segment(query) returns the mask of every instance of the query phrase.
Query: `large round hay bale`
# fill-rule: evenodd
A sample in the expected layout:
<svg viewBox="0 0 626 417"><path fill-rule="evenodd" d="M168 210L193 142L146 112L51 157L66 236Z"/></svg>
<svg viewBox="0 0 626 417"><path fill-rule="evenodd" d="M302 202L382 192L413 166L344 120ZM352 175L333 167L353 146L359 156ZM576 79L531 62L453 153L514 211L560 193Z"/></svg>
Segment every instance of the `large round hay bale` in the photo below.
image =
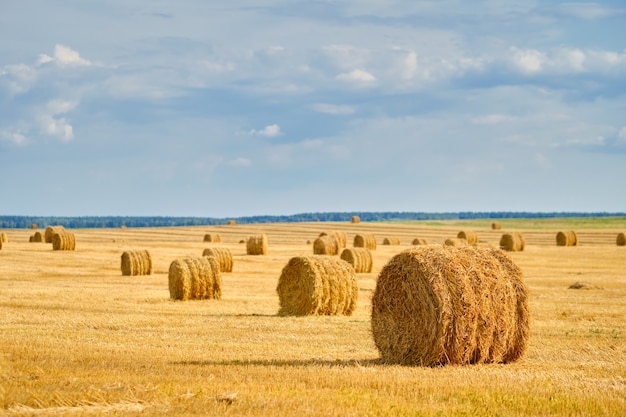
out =
<svg viewBox="0 0 626 417"><path fill-rule="evenodd" d="M41 242L45 242L45 236L43 232L37 231L30 237L29 242L37 242L37 243Z"/></svg>
<svg viewBox="0 0 626 417"><path fill-rule="evenodd" d="M471 245L479 243L478 242L478 236L476 232L474 231L462 230L464 231L460 231L457 235L457 238L464 239L466 240L467 244Z"/></svg>
<svg viewBox="0 0 626 417"><path fill-rule="evenodd" d="M360 223L360 217L355 215L351 217L351 223Z"/></svg>
<svg viewBox="0 0 626 417"><path fill-rule="evenodd" d="M491 226L492 230L501 230L502 227L500 222L492 222Z"/></svg>
<svg viewBox="0 0 626 417"><path fill-rule="evenodd" d="M395 245L400 245L400 240L399 238L391 237L385 237L382 244L385 245L392 245L397 246Z"/></svg>
<svg viewBox="0 0 626 417"><path fill-rule="evenodd" d="M48 226L45 230L45 243L52 243L52 239L54 234L65 230L63 226Z"/></svg>
<svg viewBox="0 0 626 417"><path fill-rule="evenodd" d="M8 241L8 236L5 232L1 232L0 235L0 241L3 243L7 243Z"/></svg>
<svg viewBox="0 0 626 417"><path fill-rule="evenodd" d="M444 245L447 246L457 247L462 246L467 246L468 244L466 239L460 238L448 238L444 241Z"/></svg>
<svg viewBox="0 0 626 417"><path fill-rule="evenodd" d="M335 236L324 235L317 238L313 243L313 253L320 255L338 255L340 248L340 243Z"/></svg>
<svg viewBox="0 0 626 417"><path fill-rule="evenodd" d="M514 361L522 356L527 346L529 330L529 319L527 293L520 269L499 249L468 246L460 247L432 246L413 247L393 257L380 272L372 299L372 331L375 343L385 362L426 366L450 364L487 363L502 363Z"/></svg>
<svg viewBox="0 0 626 417"><path fill-rule="evenodd" d="M126 251L121 254L121 269L122 275L126 276L149 275L152 273L152 263L151 256L148 250L135 250L131 251Z"/></svg>
<svg viewBox="0 0 626 417"><path fill-rule="evenodd" d="M428 245L429 243L427 239L423 238L416 238L412 240L412 245L417 246L424 245Z"/></svg>
<svg viewBox="0 0 626 417"><path fill-rule="evenodd" d="M170 264L168 275L170 298L177 300L221 299L221 277L220 268L218 262L215 258L207 256L200 257L191 257L176 259Z"/></svg>
<svg viewBox="0 0 626 417"><path fill-rule="evenodd" d="M332 237L336 239L338 243L338 248L341 249L347 246L347 237L345 233L346 232L338 231L331 231L329 232L321 232L319 236L319 237L328 236Z"/></svg>
<svg viewBox="0 0 626 417"><path fill-rule="evenodd" d="M523 236L520 232L509 232L511 233L506 233L502 235L499 244L500 248L507 251L523 251L525 247L525 240Z"/></svg>
<svg viewBox="0 0 626 417"><path fill-rule="evenodd" d="M557 246L576 246L578 242L577 240L577 236L575 232L576 231L559 231L556 236L556 242Z"/></svg>
<svg viewBox="0 0 626 417"><path fill-rule="evenodd" d="M355 270L353 266L338 257L326 255L294 256L283 269L276 288L279 298L280 309L278 314L285 315L351 315L355 309L359 292Z"/></svg>
<svg viewBox="0 0 626 417"><path fill-rule="evenodd" d="M268 242L266 234L251 236L248 238L246 243L247 247L247 255L266 255L268 251Z"/></svg>
<svg viewBox="0 0 626 417"><path fill-rule="evenodd" d="M217 243L221 242L221 237L219 234L215 233L208 233L204 235L204 242L210 242Z"/></svg>
<svg viewBox="0 0 626 417"><path fill-rule="evenodd" d="M617 246L626 246L626 234L622 232L617 235L616 242Z"/></svg>
<svg viewBox="0 0 626 417"><path fill-rule="evenodd" d="M64 230L61 231L57 233L53 233L52 242L53 250L58 251L74 251L76 247L76 242L74 233Z"/></svg>
<svg viewBox="0 0 626 417"><path fill-rule="evenodd" d="M228 248L220 247L215 247L213 248L208 248L203 250L202 256L207 256L215 258L218 262L221 272L228 273L232 272L233 268L233 257L231 252Z"/></svg>
<svg viewBox="0 0 626 417"><path fill-rule="evenodd" d="M370 251L366 248L345 248L341 253L340 258L349 263L354 267L356 273L371 273L373 266L373 259Z"/></svg>
<svg viewBox="0 0 626 417"><path fill-rule="evenodd" d="M377 246L376 239L373 234L357 234L354 239L353 244L354 247L362 247L366 248L370 250L375 250Z"/></svg>

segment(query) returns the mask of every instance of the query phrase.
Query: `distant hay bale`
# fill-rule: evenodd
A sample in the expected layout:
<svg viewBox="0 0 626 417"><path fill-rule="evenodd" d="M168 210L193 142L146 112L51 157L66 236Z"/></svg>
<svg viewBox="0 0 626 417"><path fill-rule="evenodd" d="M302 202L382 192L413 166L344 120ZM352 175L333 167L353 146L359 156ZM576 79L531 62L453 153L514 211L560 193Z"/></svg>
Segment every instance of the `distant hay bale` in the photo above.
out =
<svg viewBox="0 0 626 417"><path fill-rule="evenodd" d="M491 226L492 230L501 230L502 226L501 227L501 223L497 222L492 222Z"/></svg>
<svg viewBox="0 0 626 417"><path fill-rule="evenodd" d="M351 219L351 223L360 223L360 217L358 216L352 216Z"/></svg>
<svg viewBox="0 0 626 417"><path fill-rule="evenodd" d="M457 247L462 246L467 246L468 244L466 239L460 238L448 238L444 241L444 245L447 246Z"/></svg>
<svg viewBox="0 0 626 417"><path fill-rule="evenodd" d="M409 365L430 366L450 364L460 365L475 363L507 363L519 359L526 351L529 334L529 317L527 291L520 269L499 249L466 246L462 247L449 247L432 245L411 248L393 257L380 272L372 299L372 311L371 322L375 344L385 362Z"/></svg>
<svg viewBox="0 0 626 417"><path fill-rule="evenodd" d="M346 247L347 243L347 237L345 233L346 232L336 231L332 231L328 232L321 232L319 236L319 237L328 236L335 238L337 240L339 249Z"/></svg>
<svg viewBox="0 0 626 417"><path fill-rule="evenodd" d="M45 230L45 243L52 243L52 239L54 234L65 230L63 226L48 226Z"/></svg>
<svg viewBox="0 0 626 417"><path fill-rule="evenodd" d="M352 265L354 268L356 273L371 273L373 265L373 259L370 251L366 248L344 248L340 255L340 258Z"/></svg>
<svg viewBox="0 0 626 417"><path fill-rule="evenodd" d="M170 297L175 300L186 300L221 299L221 286L222 282L220 268L218 262L215 258L207 256L200 257L191 257L175 259L170 265L168 275L168 281Z"/></svg>
<svg viewBox="0 0 626 417"><path fill-rule="evenodd" d="M6 233L5 232L1 232L0 235L0 242L5 243L9 242L8 241L8 237Z"/></svg>
<svg viewBox="0 0 626 417"><path fill-rule="evenodd" d="M34 241L34 237L32 234L29 238L29 242L32 243Z"/></svg>
<svg viewBox="0 0 626 417"><path fill-rule="evenodd" d="M228 273L232 272L233 268L233 257L231 252L228 248L222 247L215 247L213 248L208 248L203 250L202 256L207 256L215 258L218 262L221 272Z"/></svg>
<svg viewBox="0 0 626 417"><path fill-rule="evenodd" d="M400 245L400 240L399 238L391 237L385 237L382 244L385 245L392 245L397 246L395 245Z"/></svg>
<svg viewBox="0 0 626 417"><path fill-rule="evenodd" d="M219 234L215 233L208 233L204 235L204 242L210 242L217 243L221 242L221 237Z"/></svg>
<svg viewBox="0 0 626 417"><path fill-rule="evenodd" d="M340 248L339 243L335 236L324 235L317 238L313 243L313 253L320 255L338 255Z"/></svg>
<svg viewBox="0 0 626 417"><path fill-rule="evenodd" d="M375 250L377 246L376 239L373 234L357 234L354 239L353 246L356 247L362 247L366 248L370 250Z"/></svg>
<svg viewBox="0 0 626 417"><path fill-rule="evenodd" d="M61 231L53 234L52 241L53 250L58 251L74 251L76 247L76 242L74 233L65 230L61 230Z"/></svg>
<svg viewBox="0 0 626 417"><path fill-rule="evenodd" d="M416 238L412 240L412 245L416 246L423 245L428 245L429 243L427 239L423 238Z"/></svg>
<svg viewBox="0 0 626 417"><path fill-rule="evenodd" d="M463 230L464 231L460 231L457 235L457 238L464 239L466 240L467 244L471 245L479 243L478 242L478 236L476 232L475 231L471 231Z"/></svg>
<svg viewBox="0 0 626 417"><path fill-rule="evenodd" d="M120 230L124 230L123 231L127 230L127 226L125 225L121 225L120 228Z"/></svg>
<svg viewBox="0 0 626 417"><path fill-rule="evenodd" d="M575 232L576 231L559 231L556 236L556 242L557 246L576 246L578 242L577 240L577 236Z"/></svg>
<svg viewBox="0 0 626 417"><path fill-rule="evenodd" d="M31 236L29 241L32 242L45 242L45 236L43 232L37 231Z"/></svg>
<svg viewBox="0 0 626 417"><path fill-rule="evenodd" d="M292 257L282 271L276 288L279 298L279 315L351 315L356 308L359 292L355 270L352 265L337 257L325 255L312 255Z"/></svg>
<svg viewBox="0 0 626 417"><path fill-rule="evenodd" d="M251 236L247 239L246 245L247 243L247 255L266 255L268 251L268 243L267 236L264 234L261 235Z"/></svg>
<svg viewBox="0 0 626 417"><path fill-rule="evenodd" d="M523 251L525 247L525 240L523 236L520 232L509 232L511 233L506 233L502 235L500 240L499 245L502 250L511 251Z"/></svg>
<svg viewBox="0 0 626 417"><path fill-rule="evenodd" d="M236 225L236 221L232 219L230 220L228 220L227 224L230 225Z"/></svg>
<svg viewBox="0 0 626 417"><path fill-rule="evenodd" d="M617 235L616 242L617 246L626 246L626 234L622 232Z"/></svg>
<svg viewBox="0 0 626 417"><path fill-rule="evenodd" d="M30 228L34 230L34 229L38 229L38 225L34 223L32 224L31 224Z"/></svg>
<svg viewBox="0 0 626 417"><path fill-rule="evenodd" d="M147 275L151 275L152 271L152 261L151 256L148 250L133 250L123 252L121 256L121 269L122 275L127 276Z"/></svg>

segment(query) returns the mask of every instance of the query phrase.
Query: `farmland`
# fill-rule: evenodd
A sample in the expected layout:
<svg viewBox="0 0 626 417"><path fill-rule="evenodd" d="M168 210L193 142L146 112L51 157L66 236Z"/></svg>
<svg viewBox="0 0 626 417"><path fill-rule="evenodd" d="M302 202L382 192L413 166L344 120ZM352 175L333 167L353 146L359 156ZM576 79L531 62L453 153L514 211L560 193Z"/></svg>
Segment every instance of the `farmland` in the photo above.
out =
<svg viewBox="0 0 626 417"><path fill-rule="evenodd" d="M615 245L615 235L626 230L625 219L576 219L502 220L502 230L491 230L489 220L418 222L308 222L149 228L72 229L76 238L76 251L54 251L49 243L29 243L30 229L5 229L8 239L0 251L0 415L170 415L297 416L574 415L620 415L626 406L626 248ZM524 233L526 250L508 254L522 270L529 292L531 332L527 354L515 363L436 367L409 367L382 363L370 331L371 298L379 271L392 256L409 247L416 236L438 245L462 229L476 230L480 245L497 247L502 233L513 229ZM371 273L358 274L359 298L352 316L280 316L276 285L282 269L291 257L314 252L311 243L323 231L344 231L350 247L356 233L372 233L378 240ZM168 289L168 267L175 258L199 255L211 245L229 248L233 256L233 272L222 274L222 300L172 301ZM123 276L120 271L120 254L135 249L150 251L154 273L143 276ZM242 240L263 233L268 239L268 255L248 256ZM554 243L557 231L576 229L579 246L559 247ZM220 234L220 243L202 242L206 232ZM400 245L381 245L385 237L400 239ZM577 282L584 284L582 289L567 288Z"/></svg>

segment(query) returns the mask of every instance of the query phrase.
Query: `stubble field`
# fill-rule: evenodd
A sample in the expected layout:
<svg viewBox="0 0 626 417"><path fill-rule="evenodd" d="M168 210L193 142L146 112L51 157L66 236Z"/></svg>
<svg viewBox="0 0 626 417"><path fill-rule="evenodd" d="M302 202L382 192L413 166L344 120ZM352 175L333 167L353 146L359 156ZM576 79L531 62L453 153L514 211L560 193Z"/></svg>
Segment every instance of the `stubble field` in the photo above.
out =
<svg viewBox="0 0 626 417"><path fill-rule="evenodd" d="M303 223L131 229L76 229L76 251L52 251L52 244L27 242L33 230L5 229L9 240L0 251L0 415L130 415L335 416L535 415L550 416L624 415L626 403L626 247L616 246L615 235L626 230L626 219L599 219L503 220L501 230L492 230L488 221L456 221L392 223ZM439 244L464 229L477 231L481 245L497 247L503 232L521 230L526 240L525 251L508 253L522 271L528 286L531 314L531 334L527 354L517 363L437 367L408 367L382 363L372 338L370 324L371 298L379 271L392 256L407 248L417 236ZM279 317L276 285L282 269L293 256L313 253L311 242L323 231L345 231L350 248L355 234L372 233L377 237L373 272L358 275L359 297L356 311L351 316ZM168 267L175 258L201 255L205 247L226 246L233 253L233 272L222 274L222 300L174 301L169 298ZM149 276L122 276L119 257L125 250L148 249L155 271ZM248 256L242 239L263 233L268 236L268 255ZM559 230L576 230L579 246L556 247L555 236ZM219 233L222 243L203 243L205 233ZM400 238L401 246L382 246L384 237ZM590 284L586 289L568 289L576 281Z"/></svg>

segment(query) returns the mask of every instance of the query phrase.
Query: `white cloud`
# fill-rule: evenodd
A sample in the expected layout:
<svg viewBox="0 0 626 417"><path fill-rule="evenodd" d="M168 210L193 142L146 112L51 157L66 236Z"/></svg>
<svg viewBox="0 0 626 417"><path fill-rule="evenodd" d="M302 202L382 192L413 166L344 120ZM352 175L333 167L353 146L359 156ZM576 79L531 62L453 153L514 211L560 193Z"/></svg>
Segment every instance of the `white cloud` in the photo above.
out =
<svg viewBox="0 0 626 417"><path fill-rule="evenodd" d="M404 60L403 77L405 79L411 79L414 77L418 67L417 59L417 55L414 51L410 51L407 55Z"/></svg>
<svg viewBox="0 0 626 417"><path fill-rule="evenodd" d="M492 125L497 124L514 121L515 119L514 117L502 114L489 114L489 115L478 117L472 119L472 123L480 125Z"/></svg>
<svg viewBox="0 0 626 417"><path fill-rule="evenodd" d="M511 49L513 53L513 61L516 66L523 72L529 74L538 73L543 69L547 59L545 54L539 51L531 49L523 50L513 47Z"/></svg>
<svg viewBox="0 0 626 417"><path fill-rule="evenodd" d="M23 64L16 65L8 65L0 70L0 81L5 81L7 88L11 95L19 94L28 91L35 82L37 78L37 72L27 65Z"/></svg>
<svg viewBox="0 0 626 417"><path fill-rule="evenodd" d="M27 139L25 135L18 131L19 132L13 132L6 130L2 130L4 131L0 131L0 140L11 142L16 145L20 146L26 144Z"/></svg>
<svg viewBox="0 0 626 417"><path fill-rule="evenodd" d="M250 159L243 157L239 157L225 162L225 164L232 166L239 167L248 167L252 165L252 161Z"/></svg>
<svg viewBox="0 0 626 417"><path fill-rule="evenodd" d="M340 74L336 77L338 80L345 81L361 83L372 83L376 81L376 77L370 73L366 71L360 69L356 69L348 73L344 73Z"/></svg>
<svg viewBox="0 0 626 417"><path fill-rule="evenodd" d="M42 132L47 135L57 137L66 143L74 138L73 127L65 117L54 117L68 112L75 108L78 103L69 101L57 100L53 100L46 103L45 107L37 117L37 121Z"/></svg>
<svg viewBox="0 0 626 417"><path fill-rule="evenodd" d="M624 14L624 10L616 9L603 6L595 2L581 2L579 3L561 3L559 6L561 11L566 14L585 19L599 19L619 14Z"/></svg>
<svg viewBox="0 0 626 417"><path fill-rule="evenodd" d="M251 135L255 135L269 137L274 137L278 136L282 134L280 126L276 124L272 124L272 125L265 126L263 129L259 130L254 129L250 130L249 134Z"/></svg>
<svg viewBox="0 0 626 417"><path fill-rule="evenodd" d="M92 62L81 57L79 53L71 48L60 44L56 44L54 50L53 57L46 54L40 54L37 63L39 65L44 65L51 62L55 62L59 67L74 66L88 66L92 65Z"/></svg>
<svg viewBox="0 0 626 417"><path fill-rule="evenodd" d="M354 107L346 105L336 105L324 103L317 103L312 106L314 111L321 113L329 114L334 115L349 115L355 113Z"/></svg>
<svg viewBox="0 0 626 417"><path fill-rule="evenodd" d="M621 144L626 144L626 126L624 127L622 127L617 136L618 140L617 142Z"/></svg>

